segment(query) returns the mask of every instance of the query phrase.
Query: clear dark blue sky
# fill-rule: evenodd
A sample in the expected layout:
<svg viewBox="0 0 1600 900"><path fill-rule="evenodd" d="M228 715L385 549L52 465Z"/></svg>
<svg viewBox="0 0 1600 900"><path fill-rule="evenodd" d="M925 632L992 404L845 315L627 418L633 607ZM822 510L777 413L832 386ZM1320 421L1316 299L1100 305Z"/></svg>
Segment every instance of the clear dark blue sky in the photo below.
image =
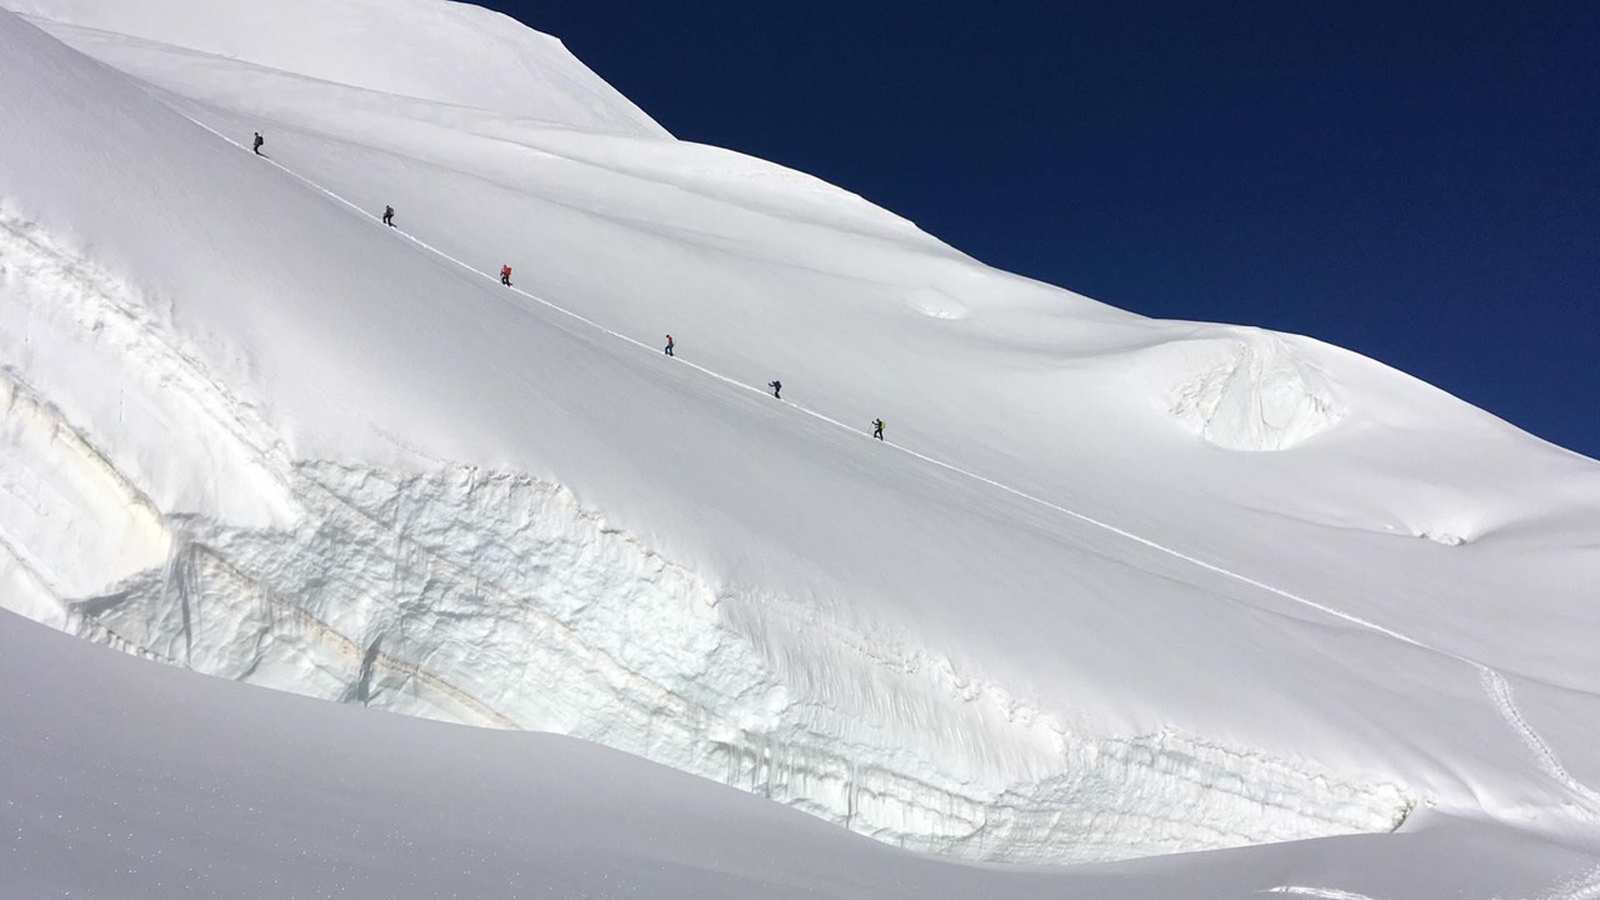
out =
<svg viewBox="0 0 1600 900"><path fill-rule="evenodd" d="M1187 4L1164 10L1147 3L724 2L607 4L596 0L487 1L563 41L585 62L679 137L729 147L803 170L857 192L985 262L1154 316L1259 324L1329 340L1407 370L1554 442L1600 458L1600 4L1459 3L1431 9L1400 3Z"/></svg>

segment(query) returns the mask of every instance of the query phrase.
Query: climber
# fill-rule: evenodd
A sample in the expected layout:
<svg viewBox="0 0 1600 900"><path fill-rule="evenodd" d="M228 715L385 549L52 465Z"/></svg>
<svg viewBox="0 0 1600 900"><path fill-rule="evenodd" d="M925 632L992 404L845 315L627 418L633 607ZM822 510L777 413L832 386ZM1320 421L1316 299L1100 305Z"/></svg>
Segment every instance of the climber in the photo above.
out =
<svg viewBox="0 0 1600 900"><path fill-rule="evenodd" d="M253 149L256 155L261 155L261 148L264 143L264 139L259 132L255 132L253 140Z"/></svg>
<svg viewBox="0 0 1600 900"><path fill-rule="evenodd" d="M873 422L873 437L881 441L884 440L884 434L885 422L880 418L875 418Z"/></svg>
<svg viewBox="0 0 1600 900"><path fill-rule="evenodd" d="M512 286L511 278L512 268L507 264L502 266L500 274L501 283L506 286Z"/></svg>
<svg viewBox="0 0 1600 900"><path fill-rule="evenodd" d="M774 398L781 399L781 393L782 385L781 380L776 380L769 382L768 387L772 390Z"/></svg>
<svg viewBox="0 0 1600 900"><path fill-rule="evenodd" d="M675 344L672 335L668 334L666 336L666 344L664 350L665 355L670 357L674 355Z"/></svg>
<svg viewBox="0 0 1600 900"><path fill-rule="evenodd" d="M395 212L392 206L386 205L386 208L382 218L383 223L391 228L395 227L393 220Z"/></svg>

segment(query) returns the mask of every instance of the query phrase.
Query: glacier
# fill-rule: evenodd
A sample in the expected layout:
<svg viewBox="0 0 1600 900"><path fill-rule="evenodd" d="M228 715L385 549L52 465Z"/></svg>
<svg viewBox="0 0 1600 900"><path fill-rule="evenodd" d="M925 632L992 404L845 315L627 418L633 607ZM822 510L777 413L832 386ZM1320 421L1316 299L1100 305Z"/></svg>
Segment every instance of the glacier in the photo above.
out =
<svg viewBox="0 0 1600 900"><path fill-rule="evenodd" d="M1387 367L1312 339L1235 326L1155 321L984 266L855 195L776 165L674 138L549 38L475 7L424 0L210 4L226 28L197 27L193 2L2 0L0 116L30 123L0 141L0 607L130 653L229 679L448 722L570 735L740 788L903 848L995 863L1081 863L1449 825L1591 848L1600 837L1595 591L1600 579L1600 468ZM376 56L337 51L371 27L402 51ZM890 423L883 445L864 433L879 414ZM245 149L253 130L266 134L265 160ZM492 274L509 261L518 286L504 289ZM398 209L396 231L375 221L386 203ZM782 403L755 386L783 377Z"/></svg>

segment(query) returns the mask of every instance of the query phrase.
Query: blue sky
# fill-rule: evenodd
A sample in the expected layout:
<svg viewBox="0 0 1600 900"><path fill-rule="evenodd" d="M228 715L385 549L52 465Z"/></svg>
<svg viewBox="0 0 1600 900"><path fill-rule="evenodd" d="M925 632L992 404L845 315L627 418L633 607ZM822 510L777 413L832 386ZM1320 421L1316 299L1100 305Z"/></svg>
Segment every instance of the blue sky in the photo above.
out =
<svg viewBox="0 0 1600 900"><path fill-rule="evenodd" d="M563 40L584 61L680 138L726 146L810 172L865 196L983 261L1152 316L1255 324L1319 337L1402 368L1556 443L1600 458L1600 4L1540 5L1273 4L1250 10L1239 4L903 3L767 3L605 4L589 0L493 1L487 3Z"/></svg>

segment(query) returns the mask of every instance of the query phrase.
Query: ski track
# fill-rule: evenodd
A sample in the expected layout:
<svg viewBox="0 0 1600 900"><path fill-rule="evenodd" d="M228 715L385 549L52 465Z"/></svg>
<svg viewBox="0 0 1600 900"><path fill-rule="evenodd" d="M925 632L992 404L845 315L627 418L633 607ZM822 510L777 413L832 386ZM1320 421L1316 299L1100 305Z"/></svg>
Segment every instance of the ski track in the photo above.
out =
<svg viewBox="0 0 1600 900"><path fill-rule="evenodd" d="M1366 630L1470 666L1477 671L1486 694L1497 714L1528 748L1545 773L1582 801L1581 808L1590 819L1600 819L1600 793L1579 781L1567 771L1557 755L1516 706L1512 684L1495 668L1463 655L1437 647L1360 616L1343 611L1191 555L1125 529L903 445L885 440L881 444L925 463L954 473L1174 558ZM661 349L513 285L506 290L653 355L662 355ZM266 155L254 154L272 167L364 217L381 223L381 217ZM419 248L498 285L498 275L476 269L470 264L396 227L386 227ZM766 390L673 355L670 360L734 388L766 397ZM871 434L818 411L791 401L780 400L786 407L834 427L871 440ZM1371 900L1358 895L1294 886L1280 886L1272 892L1310 894L1335 900ZM252 152L244 144L173 106L176 113L241 151Z"/></svg>

